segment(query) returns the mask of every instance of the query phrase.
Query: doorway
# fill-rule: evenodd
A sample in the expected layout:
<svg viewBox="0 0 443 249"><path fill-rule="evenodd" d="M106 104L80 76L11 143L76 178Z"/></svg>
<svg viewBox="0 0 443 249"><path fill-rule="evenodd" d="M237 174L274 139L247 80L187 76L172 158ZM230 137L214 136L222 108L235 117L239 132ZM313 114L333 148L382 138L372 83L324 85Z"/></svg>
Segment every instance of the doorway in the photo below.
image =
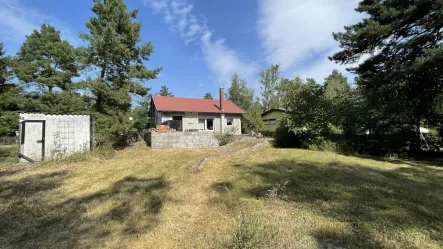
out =
<svg viewBox="0 0 443 249"><path fill-rule="evenodd" d="M178 127L177 131L183 131L182 121L183 117L181 116L172 116L172 120L174 121L178 121Z"/></svg>
<svg viewBox="0 0 443 249"><path fill-rule="evenodd" d="M45 120L26 120L21 123L21 135L20 146L23 146L23 154L28 157L36 161L43 161L45 154Z"/></svg>

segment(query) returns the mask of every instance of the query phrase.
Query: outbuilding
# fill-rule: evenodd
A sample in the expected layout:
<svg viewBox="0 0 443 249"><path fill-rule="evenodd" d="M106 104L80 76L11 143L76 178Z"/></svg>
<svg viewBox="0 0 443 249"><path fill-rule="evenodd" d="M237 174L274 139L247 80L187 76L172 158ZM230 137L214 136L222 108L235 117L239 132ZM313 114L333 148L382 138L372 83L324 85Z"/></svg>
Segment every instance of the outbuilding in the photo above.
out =
<svg viewBox="0 0 443 249"><path fill-rule="evenodd" d="M49 158L53 158L59 156L65 156L76 152L92 150L94 143L94 118L90 115L65 115L53 114L31 113L19 113L19 134L20 138L19 149L20 162L35 161L42 161Z"/></svg>

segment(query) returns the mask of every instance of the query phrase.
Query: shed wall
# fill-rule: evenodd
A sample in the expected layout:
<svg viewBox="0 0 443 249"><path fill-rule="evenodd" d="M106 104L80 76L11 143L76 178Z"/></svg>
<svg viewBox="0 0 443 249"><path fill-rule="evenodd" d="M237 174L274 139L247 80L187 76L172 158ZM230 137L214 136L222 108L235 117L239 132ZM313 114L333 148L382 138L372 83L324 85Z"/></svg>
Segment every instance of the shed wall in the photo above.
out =
<svg viewBox="0 0 443 249"><path fill-rule="evenodd" d="M91 141L93 129L91 125L91 117L88 115L56 115L34 114L20 114L20 123L31 120L45 120L45 135L44 148L45 158L52 158L58 155L68 155L80 151L87 151L91 150ZM32 154L34 149L31 144L25 144L20 144L20 152L26 155L28 153ZM25 128L25 137L28 133L31 134L31 131ZM22 137L22 132L20 128L21 135Z"/></svg>

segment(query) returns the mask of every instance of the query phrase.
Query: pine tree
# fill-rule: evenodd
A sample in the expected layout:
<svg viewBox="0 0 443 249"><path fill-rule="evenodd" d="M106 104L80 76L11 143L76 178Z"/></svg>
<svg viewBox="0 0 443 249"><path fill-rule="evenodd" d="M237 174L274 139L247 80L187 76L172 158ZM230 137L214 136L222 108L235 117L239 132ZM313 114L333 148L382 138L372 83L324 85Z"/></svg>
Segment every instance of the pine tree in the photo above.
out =
<svg viewBox="0 0 443 249"><path fill-rule="evenodd" d="M129 117L131 110L131 94L145 96L149 89L143 86L144 81L156 78L161 68L150 70L144 65L144 61L148 60L150 55L153 51L153 47L150 42L142 44L140 36L141 24L133 20L137 17L138 9L127 11L127 7L122 0L96 0L92 9L95 15L86 24L90 34L81 33L80 37L90 43L85 51L86 56L85 60L88 65L99 70L98 78L86 81L94 97L94 108L98 114L97 127L97 141L101 143L110 142L117 146L122 146L127 143L131 130L131 124Z"/></svg>
<svg viewBox="0 0 443 249"><path fill-rule="evenodd" d="M162 85L164 86L161 86L161 88L158 94L160 96L167 96L172 97L174 96L171 92L170 93L168 87L166 85Z"/></svg>
<svg viewBox="0 0 443 249"><path fill-rule="evenodd" d="M211 99L212 101L213 98L211 94L211 92L210 94L209 92L205 94L203 98L204 99Z"/></svg>
<svg viewBox="0 0 443 249"><path fill-rule="evenodd" d="M443 63L442 31L443 27L443 0L433 0L415 1L411 0L397 1L366 0L360 2L356 11L365 14L365 18L359 23L345 27L345 32L333 33L334 38L340 43L341 50L330 58L334 61L345 64L354 63L364 56L369 56L364 62L350 70L358 75L357 83L374 111L384 115L387 119L383 123L399 123L401 127L407 126L411 127L416 126L416 142L420 143L419 125L422 120L432 118L436 99L443 90L443 74L441 70ZM392 119L392 117L403 117L401 121ZM382 131L386 135L386 130Z"/></svg>
<svg viewBox="0 0 443 249"><path fill-rule="evenodd" d="M279 69L279 64L271 65L271 67L261 72L260 73L261 79L260 79L262 94L262 102L263 112L273 108L280 108L281 106L279 95L277 90L280 84Z"/></svg>
<svg viewBox="0 0 443 249"><path fill-rule="evenodd" d="M40 30L34 30L32 34L28 36L17 54L14 64L14 71L18 79L27 84L36 84L42 91L51 93L55 87L63 90L71 90L75 87L72 83L72 77L79 76L78 71L79 67L76 52L73 46L70 45L68 41L62 41L60 37L60 32L50 25L43 24Z"/></svg>
<svg viewBox="0 0 443 249"><path fill-rule="evenodd" d="M17 112L22 110L25 103L27 103L23 96L23 90L16 84L11 83L12 74L11 65L11 58L5 56L5 52L3 49L3 43L0 43L0 136L10 136L14 135L14 131L16 130L18 118Z"/></svg>

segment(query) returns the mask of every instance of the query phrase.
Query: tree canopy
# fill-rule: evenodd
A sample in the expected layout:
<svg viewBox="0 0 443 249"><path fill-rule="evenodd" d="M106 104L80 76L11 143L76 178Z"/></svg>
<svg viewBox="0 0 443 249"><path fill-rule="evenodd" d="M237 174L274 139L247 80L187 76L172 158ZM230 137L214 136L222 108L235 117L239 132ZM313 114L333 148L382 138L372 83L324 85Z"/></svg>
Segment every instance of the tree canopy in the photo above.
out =
<svg viewBox="0 0 443 249"><path fill-rule="evenodd" d="M340 43L341 50L332 56L331 60L345 64L355 63L360 59L365 59L362 63L350 70L358 75L357 84L375 111L387 114L388 122L393 121L392 117L404 117L401 122L416 127L419 136L418 129L422 120L435 116L435 103L443 89L443 79L441 71L443 59L442 37L443 31L443 1L437 0L414 1L410 0L398 1L365 0L360 2L356 11L365 14L365 18L359 23L345 27L345 31L333 34L334 38Z"/></svg>
<svg viewBox="0 0 443 249"><path fill-rule="evenodd" d="M211 99L212 101L213 98L211 94L211 92L210 94L209 92L205 94L203 98L204 99Z"/></svg>
<svg viewBox="0 0 443 249"><path fill-rule="evenodd" d="M168 96L172 97L174 96L172 92L170 92L168 87L165 85L163 85L158 93L159 96Z"/></svg>

